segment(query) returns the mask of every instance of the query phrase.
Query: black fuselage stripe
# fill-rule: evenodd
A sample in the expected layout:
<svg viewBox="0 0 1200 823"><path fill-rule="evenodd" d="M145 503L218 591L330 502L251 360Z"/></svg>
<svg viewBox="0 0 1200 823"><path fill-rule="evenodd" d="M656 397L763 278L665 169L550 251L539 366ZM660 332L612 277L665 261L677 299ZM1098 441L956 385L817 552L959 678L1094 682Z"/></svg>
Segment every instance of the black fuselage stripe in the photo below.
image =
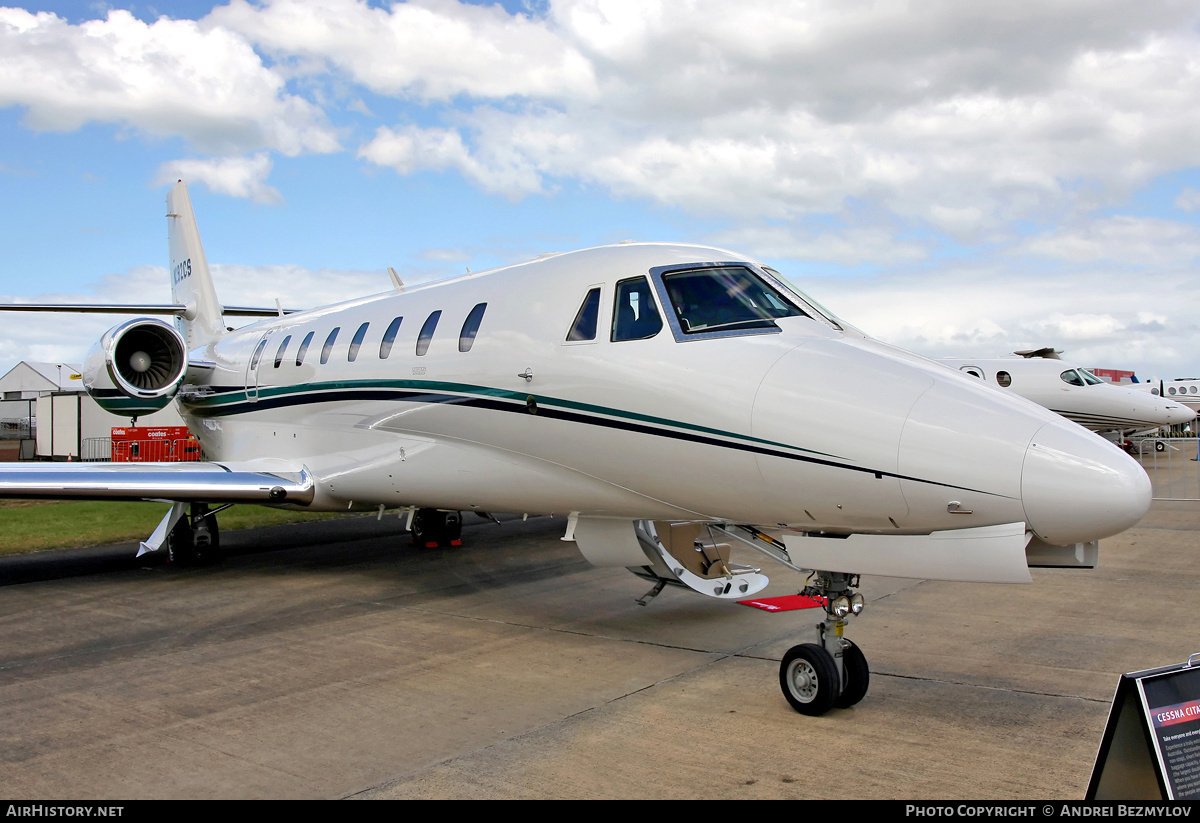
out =
<svg viewBox="0 0 1200 823"><path fill-rule="evenodd" d="M369 400L395 400L422 403L462 405L467 407L528 415L644 434L792 460L873 475L878 478L887 477L997 497L1008 497L997 493L865 467L774 449L763 446L726 440L692 432L660 428L641 423L567 410L548 405L536 405L537 412L531 412L526 402L489 397L467 396L443 393L386 389L360 389L327 391L261 398L255 402L237 403L209 411L197 410L201 416L227 416L258 410L274 409L323 403Z"/></svg>

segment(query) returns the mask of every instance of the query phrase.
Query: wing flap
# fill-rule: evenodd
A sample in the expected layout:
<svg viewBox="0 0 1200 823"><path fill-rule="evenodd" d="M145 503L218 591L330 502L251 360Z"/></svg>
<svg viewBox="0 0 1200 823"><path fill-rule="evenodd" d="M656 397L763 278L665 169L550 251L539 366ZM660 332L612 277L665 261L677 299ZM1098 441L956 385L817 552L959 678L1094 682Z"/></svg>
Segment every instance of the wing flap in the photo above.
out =
<svg viewBox="0 0 1200 823"><path fill-rule="evenodd" d="M114 464L96 463L0 463L0 498L85 499L114 500L168 500L181 502L232 503L283 503L307 505L314 499L315 485L311 475L302 465L271 461L268 465L204 462Z"/></svg>

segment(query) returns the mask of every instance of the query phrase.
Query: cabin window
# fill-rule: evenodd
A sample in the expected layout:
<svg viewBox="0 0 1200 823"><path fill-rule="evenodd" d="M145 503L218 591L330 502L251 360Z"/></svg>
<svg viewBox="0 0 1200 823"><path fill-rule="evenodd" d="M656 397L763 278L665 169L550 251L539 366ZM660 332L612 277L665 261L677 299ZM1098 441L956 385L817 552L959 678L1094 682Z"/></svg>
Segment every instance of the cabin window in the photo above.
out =
<svg viewBox="0 0 1200 823"><path fill-rule="evenodd" d="M487 305L485 302L475 305L467 317L460 332L459 347L459 352L467 352L471 350Z"/></svg>
<svg viewBox="0 0 1200 823"><path fill-rule="evenodd" d="M996 381L1000 387L1010 387L1012 380L1011 375L1006 371L998 371L996 375Z"/></svg>
<svg viewBox="0 0 1200 823"><path fill-rule="evenodd" d="M647 339L656 335L662 329L662 321L652 296L649 284L645 277L639 277L617 282L611 340L616 341Z"/></svg>
<svg viewBox="0 0 1200 823"><path fill-rule="evenodd" d="M304 358L314 336L315 332L310 331L304 338L298 350L296 358L296 366L301 366Z"/></svg>
<svg viewBox="0 0 1200 823"><path fill-rule="evenodd" d="M416 346L416 355L421 356L425 355L428 349L441 315L441 309L431 313L423 325L419 333Z"/></svg>
<svg viewBox="0 0 1200 823"><path fill-rule="evenodd" d="M739 266L723 266L664 274L663 280L671 305L685 335L730 330L777 328L774 319L790 316L806 316L804 312L787 301L784 296L747 268Z"/></svg>
<svg viewBox="0 0 1200 823"><path fill-rule="evenodd" d="M589 290L576 315L566 339L568 341L588 341L595 340L597 332L600 301L600 287Z"/></svg>
<svg viewBox="0 0 1200 823"><path fill-rule="evenodd" d="M320 359L320 363L323 365L327 363L329 359L334 343L340 330L340 327L335 327L328 336L323 346Z"/></svg>
<svg viewBox="0 0 1200 823"><path fill-rule="evenodd" d="M250 370L256 369L258 365L267 342L267 338L265 336L257 346L253 354L250 365Z"/></svg>
<svg viewBox="0 0 1200 823"><path fill-rule="evenodd" d="M963 366L960 370L976 378L983 379L983 375L981 371L976 367L971 367Z"/></svg>
<svg viewBox="0 0 1200 823"><path fill-rule="evenodd" d="M384 359L388 358L403 319L403 317L396 317L391 322L385 331L380 345L379 354L379 359Z"/></svg>
<svg viewBox="0 0 1200 823"><path fill-rule="evenodd" d="M353 337L348 350L348 362L354 362L356 359L363 340L367 332L369 322L365 322L360 325Z"/></svg>
<svg viewBox="0 0 1200 823"><path fill-rule="evenodd" d="M275 356L274 363L274 368L279 368L283 360L285 352L291 340L291 335L289 335L284 338L279 347Z"/></svg>

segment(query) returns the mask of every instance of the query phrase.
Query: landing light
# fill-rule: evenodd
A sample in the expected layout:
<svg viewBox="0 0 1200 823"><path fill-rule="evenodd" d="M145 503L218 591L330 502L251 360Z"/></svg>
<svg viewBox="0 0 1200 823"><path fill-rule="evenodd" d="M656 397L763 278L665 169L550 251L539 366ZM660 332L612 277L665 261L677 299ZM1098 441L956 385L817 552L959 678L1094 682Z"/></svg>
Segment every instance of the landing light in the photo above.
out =
<svg viewBox="0 0 1200 823"><path fill-rule="evenodd" d="M858 593L850 595L842 595L833 600L829 603L828 610L830 614L837 619L842 619L851 614L858 615L863 609L865 605L865 601L862 595Z"/></svg>

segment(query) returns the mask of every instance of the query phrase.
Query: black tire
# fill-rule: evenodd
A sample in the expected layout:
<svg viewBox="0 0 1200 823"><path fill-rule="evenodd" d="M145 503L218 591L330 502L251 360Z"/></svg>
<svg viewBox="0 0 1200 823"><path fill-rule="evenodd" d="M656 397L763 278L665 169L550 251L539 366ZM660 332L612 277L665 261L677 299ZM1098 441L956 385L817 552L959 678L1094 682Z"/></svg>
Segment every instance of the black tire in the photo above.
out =
<svg viewBox="0 0 1200 823"><path fill-rule="evenodd" d="M411 529L411 536L413 545L424 548L431 547L427 544L440 545L443 538L442 534L440 513L435 509L422 508L417 510L414 516Z"/></svg>
<svg viewBox="0 0 1200 823"><path fill-rule="evenodd" d="M461 540L462 524L462 517L461 512L454 511L452 512L442 512L444 534L447 542L450 543Z"/></svg>
<svg viewBox="0 0 1200 823"><path fill-rule="evenodd" d="M1166 445L1161 441L1155 441L1155 452L1164 452L1166 449Z"/></svg>
<svg viewBox="0 0 1200 823"><path fill-rule="evenodd" d="M779 676L781 688L785 697L794 710L802 714L813 716L821 715L831 708L839 691L839 684L836 666L832 656L823 648L815 644L805 643L794 647L787 652L781 662Z"/></svg>
<svg viewBox="0 0 1200 823"><path fill-rule="evenodd" d="M185 516L176 523L167 539L168 563L180 567L192 567L216 563L221 559L218 525L215 517L211 515L202 519L193 527L193 516Z"/></svg>
<svg viewBox="0 0 1200 823"><path fill-rule="evenodd" d="M184 515L172 529L166 541L168 557L168 563L177 567L188 567L196 565L196 555L189 518Z"/></svg>
<svg viewBox="0 0 1200 823"><path fill-rule="evenodd" d="M210 515L200 520L192 529L192 545L196 565L206 565L219 562L221 558L219 527L215 516Z"/></svg>
<svg viewBox="0 0 1200 823"><path fill-rule="evenodd" d="M843 677L844 683L842 691L833 704L836 708L849 708L862 700L868 690L870 674L868 664L861 650L853 642L845 641L846 645L843 651Z"/></svg>

